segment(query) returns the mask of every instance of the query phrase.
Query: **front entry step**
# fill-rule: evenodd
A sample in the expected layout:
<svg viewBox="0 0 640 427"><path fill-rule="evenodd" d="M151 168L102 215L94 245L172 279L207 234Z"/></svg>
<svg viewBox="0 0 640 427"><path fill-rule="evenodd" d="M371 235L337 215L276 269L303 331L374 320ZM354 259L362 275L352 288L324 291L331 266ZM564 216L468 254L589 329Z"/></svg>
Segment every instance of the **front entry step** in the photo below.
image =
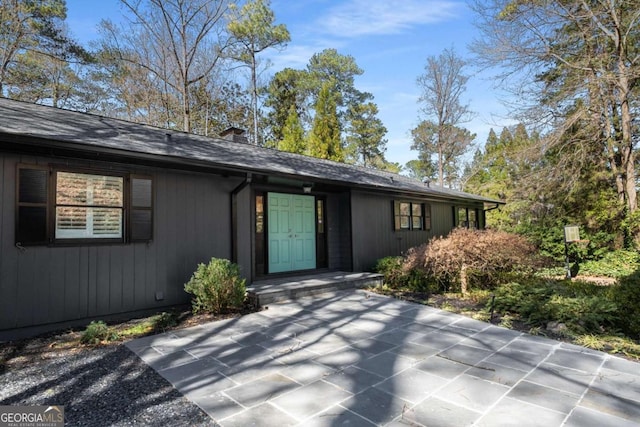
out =
<svg viewBox="0 0 640 427"><path fill-rule="evenodd" d="M251 284L247 289L250 300L257 306L263 306L267 304L279 301L292 300L302 297L327 293L339 290L359 288L373 286L381 286L383 282L383 275L375 273L363 273L331 272L313 275L309 275L285 278L271 279L257 281Z"/></svg>

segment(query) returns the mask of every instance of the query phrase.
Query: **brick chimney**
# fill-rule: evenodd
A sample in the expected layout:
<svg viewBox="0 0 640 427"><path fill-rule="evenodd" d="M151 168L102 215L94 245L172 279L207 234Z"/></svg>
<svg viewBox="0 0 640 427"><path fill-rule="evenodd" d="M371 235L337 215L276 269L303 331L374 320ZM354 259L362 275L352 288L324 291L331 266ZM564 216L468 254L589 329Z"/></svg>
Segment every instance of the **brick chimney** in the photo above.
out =
<svg viewBox="0 0 640 427"><path fill-rule="evenodd" d="M248 139L246 135L245 136L246 130L234 127L231 127L220 133L220 137L228 141L240 143L248 144Z"/></svg>

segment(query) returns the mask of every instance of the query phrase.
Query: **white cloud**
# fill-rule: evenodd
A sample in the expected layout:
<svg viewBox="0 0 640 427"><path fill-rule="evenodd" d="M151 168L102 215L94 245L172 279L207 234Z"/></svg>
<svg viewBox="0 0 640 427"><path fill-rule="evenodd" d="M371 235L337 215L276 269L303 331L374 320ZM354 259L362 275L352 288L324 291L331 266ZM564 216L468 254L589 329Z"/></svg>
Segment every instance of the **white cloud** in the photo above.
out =
<svg viewBox="0 0 640 427"><path fill-rule="evenodd" d="M330 47L338 49L342 48L342 43L337 43L334 41L323 39L316 39L307 44L290 44L285 49L279 50L271 50L265 51L264 58L268 58L271 62L274 69L279 70L286 68L305 69L310 59L314 54L322 51Z"/></svg>
<svg viewBox="0 0 640 427"><path fill-rule="evenodd" d="M456 11L465 5L464 3L444 0L397 0L393 1L385 0L351 0L339 6L330 9L326 15L319 18L318 25L327 32L335 36L348 37L355 37L369 35L375 35L396 34L410 29L415 26L439 22L450 19L456 16Z"/></svg>

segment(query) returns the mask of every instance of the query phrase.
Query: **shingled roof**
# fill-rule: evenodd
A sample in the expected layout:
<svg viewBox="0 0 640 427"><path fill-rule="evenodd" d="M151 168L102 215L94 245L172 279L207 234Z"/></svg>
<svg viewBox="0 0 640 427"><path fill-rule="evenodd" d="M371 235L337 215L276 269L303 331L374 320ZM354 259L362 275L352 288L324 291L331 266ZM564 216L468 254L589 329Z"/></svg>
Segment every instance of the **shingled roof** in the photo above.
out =
<svg viewBox="0 0 640 427"><path fill-rule="evenodd" d="M0 98L0 139L4 144L61 147L87 151L117 153L121 156L132 158L156 158L166 162L187 163L241 173L251 173L329 183L448 199L464 200L498 204L502 202L433 185L428 186L421 182L398 174L269 149L230 141L220 138L213 138L124 121L101 116Z"/></svg>

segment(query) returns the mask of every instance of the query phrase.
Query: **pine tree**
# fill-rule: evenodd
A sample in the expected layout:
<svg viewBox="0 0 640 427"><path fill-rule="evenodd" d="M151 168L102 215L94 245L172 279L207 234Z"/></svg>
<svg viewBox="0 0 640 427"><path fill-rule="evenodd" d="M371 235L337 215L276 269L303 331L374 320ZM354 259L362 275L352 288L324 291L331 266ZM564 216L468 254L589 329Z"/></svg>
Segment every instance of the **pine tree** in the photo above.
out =
<svg viewBox="0 0 640 427"><path fill-rule="evenodd" d="M258 123L258 77L257 70L258 66L257 55L268 48L284 46L290 39L290 34L284 24L275 25L275 15L271 9L269 0L255 0L246 3L241 9L234 4L229 5L232 18L227 28L237 43L232 50L231 57L249 66L251 73L251 87L253 114L253 141L256 145L262 139L259 134Z"/></svg>
<svg viewBox="0 0 640 427"><path fill-rule="evenodd" d="M336 102L330 90L330 83L323 84L318 96L315 109L315 115L309 139L309 154L314 157L332 160L341 162L344 161L344 155L341 143L341 134L340 123L337 112Z"/></svg>
<svg viewBox="0 0 640 427"><path fill-rule="evenodd" d="M387 131L381 120L377 117L378 111L377 105L372 102L361 104L356 104L348 109L349 123L347 141L349 150L353 153L352 157L354 162L365 167L374 167L383 160L387 141L384 137Z"/></svg>
<svg viewBox="0 0 640 427"><path fill-rule="evenodd" d="M304 135L304 130L300 122L298 114L296 110L295 105L291 105L288 116L282 131L283 133L283 139L279 142L278 147L279 150L300 154L304 154L306 147Z"/></svg>

